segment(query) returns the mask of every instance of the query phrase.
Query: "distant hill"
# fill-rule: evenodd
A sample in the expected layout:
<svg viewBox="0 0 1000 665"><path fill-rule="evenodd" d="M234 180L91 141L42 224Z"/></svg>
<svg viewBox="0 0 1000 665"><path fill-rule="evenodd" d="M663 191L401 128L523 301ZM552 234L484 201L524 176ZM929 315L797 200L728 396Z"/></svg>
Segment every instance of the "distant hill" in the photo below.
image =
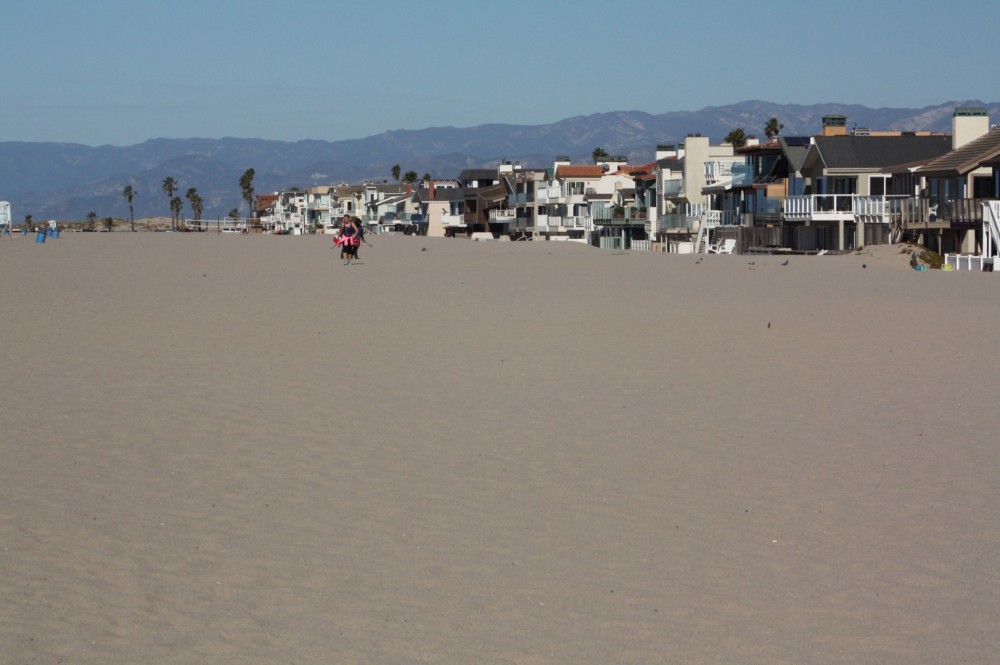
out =
<svg viewBox="0 0 1000 665"><path fill-rule="evenodd" d="M133 184L135 217L170 216L166 196L161 190L162 179L171 175L180 184L180 194L194 186L205 201L205 218L225 216L231 208L243 205L237 181L246 168L254 167L257 193L292 187L388 180L393 165L438 178L454 178L464 168L489 167L505 159L536 167L548 166L555 156L567 155L577 162L588 162L595 147L638 163L652 160L657 144L680 142L688 133L699 133L719 142L732 128L741 127L749 134L760 134L768 119L775 116L784 126L784 135L806 135L820 132L822 116L833 113L847 115L848 127L908 131L924 130L950 132L952 111L958 106L983 106L993 119L1000 116L1000 104L965 99L919 109L879 108L839 104L794 105L758 101L655 115L637 111L620 111L573 117L551 124L534 126L491 124L467 128L445 127L392 131L364 138L332 142L311 140L287 142L253 139L155 139L127 147L50 143L0 142L0 199L10 200L16 221L29 213L36 219L80 220L93 210L99 217L127 217L128 207L120 193L126 184Z"/></svg>

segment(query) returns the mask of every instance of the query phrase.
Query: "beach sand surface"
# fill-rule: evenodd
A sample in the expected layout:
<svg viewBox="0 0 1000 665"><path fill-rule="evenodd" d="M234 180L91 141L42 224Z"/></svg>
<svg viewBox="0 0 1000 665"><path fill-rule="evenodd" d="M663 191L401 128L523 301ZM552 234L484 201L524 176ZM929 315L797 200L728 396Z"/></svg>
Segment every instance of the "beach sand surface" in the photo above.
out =
<svg viewBox="0 0 1000 665"><path fill-rule="evenodd" d="M25 238L0 238L0 663L482 663L536 665L563 663L922 664L994 662L1000 650L1000 546L998 410L1000 279L988 273L911 271L896 247L838 257L697 256L601 251L574 243L480 243L457 239L375 236L355 266L343 266L328 238L188 234L66 234L39 245Z"/></svg>

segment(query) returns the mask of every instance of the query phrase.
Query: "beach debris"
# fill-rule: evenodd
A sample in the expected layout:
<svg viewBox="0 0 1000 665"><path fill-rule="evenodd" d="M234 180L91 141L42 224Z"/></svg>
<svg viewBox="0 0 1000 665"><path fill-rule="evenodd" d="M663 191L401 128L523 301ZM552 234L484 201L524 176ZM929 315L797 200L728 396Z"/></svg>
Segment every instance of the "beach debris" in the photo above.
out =
<svg viewBox="0 0 1000 665"><path fill-rule="evenodd" d="M771 322L770 323L769 321L767 326L769 330L771 327Z"/></svg>
<svg viewBox="0 0 1000 665"><path fill-rule="evenodd" d="M786 266L789 264L789 260L787 259L782 263L779 265Z"/></svg>
<svg viewBox="0 0 1000 665"><path fill-rule="evenodd" d="M426 247L422 247L421 250L422 252L426 252L427 250L427 248Z"/></svg>
<svg viewBox="0 0 1000 665"><path fill-rule="evenodd" d="M865 269L867 268L867 265L866 264L862 264L862 268Z"/></svg>

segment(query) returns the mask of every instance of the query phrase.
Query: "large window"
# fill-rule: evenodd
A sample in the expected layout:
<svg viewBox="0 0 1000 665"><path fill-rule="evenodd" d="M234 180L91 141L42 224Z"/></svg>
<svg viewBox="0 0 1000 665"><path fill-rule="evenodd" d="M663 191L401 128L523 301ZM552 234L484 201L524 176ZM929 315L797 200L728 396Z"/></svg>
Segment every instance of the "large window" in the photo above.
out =
<svg viewBox="0 0 1000 665"><path fill-rule="evenodd" d="M994 198L992 177L988 176L975 176L973 179L973 198Z"/></svg>
<svg viewBox="0 0 1000 665"><path fill-rule="evenodd" d="M869 176L869 195L874 196L884 196L887 191L887 181L890 176L884 176L878 175L878 176Z"/></svg>

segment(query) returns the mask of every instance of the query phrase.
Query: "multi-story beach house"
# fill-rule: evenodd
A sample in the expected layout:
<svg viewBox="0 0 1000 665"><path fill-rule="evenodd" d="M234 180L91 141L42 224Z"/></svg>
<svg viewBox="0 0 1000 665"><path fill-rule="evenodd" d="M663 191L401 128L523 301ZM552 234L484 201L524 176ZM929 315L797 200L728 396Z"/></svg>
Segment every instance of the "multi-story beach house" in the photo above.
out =
<svg viewBox="0 0 1000 665"><path fill-rule="evenodd" d="M876 132L866 129L847 131L845 115L824 116L822 134L808 137L781 137L767 144L749 145L738 150L745 158L743 166L735 167L731 184L707 186L704 191L713 196L713 215L718 215L722 225L740 240L740 246L743 250L784 248L798 251L847 250L867 244L878 244L891 241L893 202L886 168L895 164L922 163L940 156L950 149L951 139L948 135L928 132Z"/></svg>
<svg viewBox="0 0 1000 665"><path fill-rule="evenodd" d="M987 250L986 244L991 235L988 201L1000 199L1000 128L990 128L985 108L957 108L953 114L952 150L933 159L893 166L885 170L889 183L890 193L902 199L893 218L901 238L915 241L941 253L980 254Z"/></svg>
<svg viewBox="0 0 1000 665"><path fill-rule="evenodd" d="M642 175L637 177L637 190L645 193L649 218L647 232L653 242L664 243L675 252L682 243L689 242L703 223L706 211L712 209L712 192L724 192L732 189L734 177L744 160L743 156L736 154L732 145L728 143L712 145L707 137L695 132L687 136L684 142L678 145L662 144L657 146L654 170L655 183L651 190ZM722 223L720 215L711 219L711 223ZM650 191L656 193L653 199L647 198Z"/></svg>

